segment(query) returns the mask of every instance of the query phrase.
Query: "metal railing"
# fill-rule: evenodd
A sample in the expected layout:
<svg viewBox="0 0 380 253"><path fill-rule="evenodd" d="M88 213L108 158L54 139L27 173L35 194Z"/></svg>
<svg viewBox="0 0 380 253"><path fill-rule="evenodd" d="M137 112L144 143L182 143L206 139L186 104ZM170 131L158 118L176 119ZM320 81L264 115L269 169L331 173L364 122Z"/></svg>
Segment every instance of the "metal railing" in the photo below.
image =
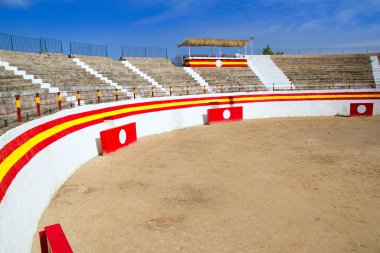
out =
<svg viewBox="0 0 380 253"><path fill-rule="evenodd" d="M167 48L151 47L137 47L123 46L121 47L122 57L140 57L159 58L166 58L168 57L167 52Z"/></svg>
<svg viewBox="0 0 380 253"><path fill-rule="evenodd" d="M100 45L92 44L77 42L70 42L70 54L86 55L91 56L97 56L108 57L108 50L106 45Z"/></svg>
<svg viewBox="0 0 380 253"><path fill-rule="evenodd" d="M180 96L206 94L244 92L248 93L251 92L268 91L263 85L221 85L205 87L206 86L170 86L168 92L164 92L160 89L150 86L131 88L126 92L122 92L116 89L88 90L82 91L75 91L56 93L44 93L40 94L5 97L0 98L1 102L0 111L0 135L9 129L14 127L24 122L32 120L42 116L51 114L64 109L68 109L84 105L134 99L167 96ZM375 85L365 84L326 84L295 86L281 86L274 84L269 91L292 91L313 90L327 90L350 89L368 89L375 88Z"/></svg>
<svg viewBox="0 0 380 253"><path fill-rule="evenodd" d="M0 49L4 50L24 52L32 52L39 53L46 52L59 53L63 53L62 41L53 39L45 38L34 38L15 35L0 33Z"/></svg>

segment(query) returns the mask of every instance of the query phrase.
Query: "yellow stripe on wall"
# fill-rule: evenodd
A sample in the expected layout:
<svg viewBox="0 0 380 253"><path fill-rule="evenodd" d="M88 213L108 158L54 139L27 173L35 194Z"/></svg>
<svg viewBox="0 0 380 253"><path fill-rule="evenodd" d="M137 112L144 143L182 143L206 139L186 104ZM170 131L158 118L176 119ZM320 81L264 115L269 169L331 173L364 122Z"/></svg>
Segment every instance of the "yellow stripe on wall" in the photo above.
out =
<svg viewBox="0 0 380 253"><path fill-rule="evenodd" d="M125 108L117 110L88 116L62 123L62 124L55 126L40 133L31 138L12 152L8 157L6 157L0 165L0 182L16 162L24 156L28 151L41 142L54 135L71 127L108 117L134 112L155 109L161 109L169 107L175 107L187 105L195 105L207 103L227 103L232 101L228 98L200 100L190 101L181 101L162 104L157 104L140 106ZM327 94L305 95L299 94L301 95L284 95L280 96L276 95L263 96L241 97L233 98L233 102L249 102L247 101L255 102L279 99L284 100L331 99L340 99L344 98L348 99L361 98L374 98L372 97L380 98L380 94L343 94L339 95L335 94Z"/></svg>

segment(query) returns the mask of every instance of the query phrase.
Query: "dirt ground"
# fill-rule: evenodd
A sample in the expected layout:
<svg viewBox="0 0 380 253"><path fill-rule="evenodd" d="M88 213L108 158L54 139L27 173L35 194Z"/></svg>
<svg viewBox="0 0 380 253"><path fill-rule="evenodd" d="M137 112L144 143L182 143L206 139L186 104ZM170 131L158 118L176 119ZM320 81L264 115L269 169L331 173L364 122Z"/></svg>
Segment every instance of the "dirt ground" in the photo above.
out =
<svg viewBox="0 0 380 253"><path fill-rule="evenodd" d="M104 252L358 252L380 252L380 117L363 118L323 117L252 120L241 122L195 127L143 138L133 145L108 156L94 158L77 171L63 186L52 201L40 221L39 229L46 225L57 223L61 224L75 253ZM32 253L40 252L36 233Z"/></svg>

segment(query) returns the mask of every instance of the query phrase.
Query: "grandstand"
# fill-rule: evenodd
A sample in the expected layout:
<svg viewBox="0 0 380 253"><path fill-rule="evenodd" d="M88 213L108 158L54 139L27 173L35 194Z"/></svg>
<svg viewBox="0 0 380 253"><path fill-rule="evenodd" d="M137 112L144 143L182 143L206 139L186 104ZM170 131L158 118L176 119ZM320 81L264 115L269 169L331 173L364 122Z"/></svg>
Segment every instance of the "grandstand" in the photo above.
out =
<svg viewBox="0 0 380 253"><path fill-rule="evenodd" d="M358 88L369 87L374 88L375 84L369 55L356 54L358 55L301 55L291 56L287 55L277 56L272 56L272 60L276 63L295 86L298 89L324 89L329 88L333 89L340 88Z"/></svg>
<svg viewBox="0 0 380 253"><path fill-rule="evenodd" d="M107 57L107 47L80 43L70 43L71 52L79 54L64 55L61 50L51 52L46 48L29 52L22 52L6 50L0 50L0 94L1 100L0 115L3 128L16 120L15 95L20 95L22 117L28 120L35 116L35 94L39 93L43 113L51 113L58 110L57 92L61 92L63 109L78 106L78 99L77 92L81 92L81 104L112 101L122 99L158 96L196 94L208 92L232 92L241 91L245 92L271 90L314 90L375 88L379 83L379 63L372 58L380 54L314 55L277 55L266 58L245 55L213 56L201 55L193 56L189 55L181 56L184 60L183 65L175 66L168 58L144 57L121 57L119 61ZM179 46L200 46L229 47L233 46L244 47L249 42L242 40L227 40L189 39ZM123 47L123 55L128 48ZM193 61L201 61L199 66ZM233 66L234 62L239 65Z"/></svg>
<svg viewBox="0 0 380 253"><path fill-rule="evenodd" d="M122 46L122 56L116 60L108 57L107 46L81 43L70 43L70 55L63 54L62 43L57 42L58 50L49 50L49 46L41 46L49 40L40 38L34 49L21 48L17 50L1 47L0 53L0 200L5 204L0 207L0 214L7 218L0 222L0 239L6 241L0 244L0 253L15 249L22 253L28 248L38 220L58 187L84 163L105 151L100 134L109 130L110 137L102 137L116 146L129 144L141 137L204 124L260 118L326 116L341 115L348 116L371 116L380 114L380 77L379 54L315 55L284 55L260 56L243 54L227 55L191 55L179 55L182 63L178 65L161 55L154 57L144 49L145 55L127 56L128 48ZM249 41L238 40L189 39L179 46L239 47L242 51ZM255 143L258 153L272 154L268 147L263 148ZM280 146L274 137L273 144L294 154L294 149ZM237 156L227 155L228 161L233 167ZM167 152L151 149L155 153L161 153L171 159ZM248 129L249 133L260 134L264 132ZM241 140L227 146L240 146ZM210 112L214 112L215 121L210 120ZM212 149L213 141L209 141L210 147L203 154ZM191 145L193 140L187 140L187 144ZM295 130L290 125L285 129ZM286 132L286 138L293 138ZM224 143L224 134L220 138ZM239 132L240 137L247 138Z"/></svg>

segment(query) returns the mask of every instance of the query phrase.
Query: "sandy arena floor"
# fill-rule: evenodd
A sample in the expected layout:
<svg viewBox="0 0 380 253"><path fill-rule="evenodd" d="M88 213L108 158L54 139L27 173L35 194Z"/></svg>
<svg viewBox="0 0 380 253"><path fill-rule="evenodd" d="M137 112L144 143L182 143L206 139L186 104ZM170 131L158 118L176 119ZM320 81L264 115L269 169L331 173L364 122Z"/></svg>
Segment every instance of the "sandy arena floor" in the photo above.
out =
<svg viewBox="0 0 380 253"><path fill-rule="evenodd" d="M133 145L106 157L96 157L77 171L58 192L41 219L39 228L54 223L61 223L75 253L110 252L315 252L380 252L380 117L360 118L327 117L323 118L297 118L254 120L235 123L201 126L143 138ZM32 252L39 253L39 245L36 234Z"/></svg>

